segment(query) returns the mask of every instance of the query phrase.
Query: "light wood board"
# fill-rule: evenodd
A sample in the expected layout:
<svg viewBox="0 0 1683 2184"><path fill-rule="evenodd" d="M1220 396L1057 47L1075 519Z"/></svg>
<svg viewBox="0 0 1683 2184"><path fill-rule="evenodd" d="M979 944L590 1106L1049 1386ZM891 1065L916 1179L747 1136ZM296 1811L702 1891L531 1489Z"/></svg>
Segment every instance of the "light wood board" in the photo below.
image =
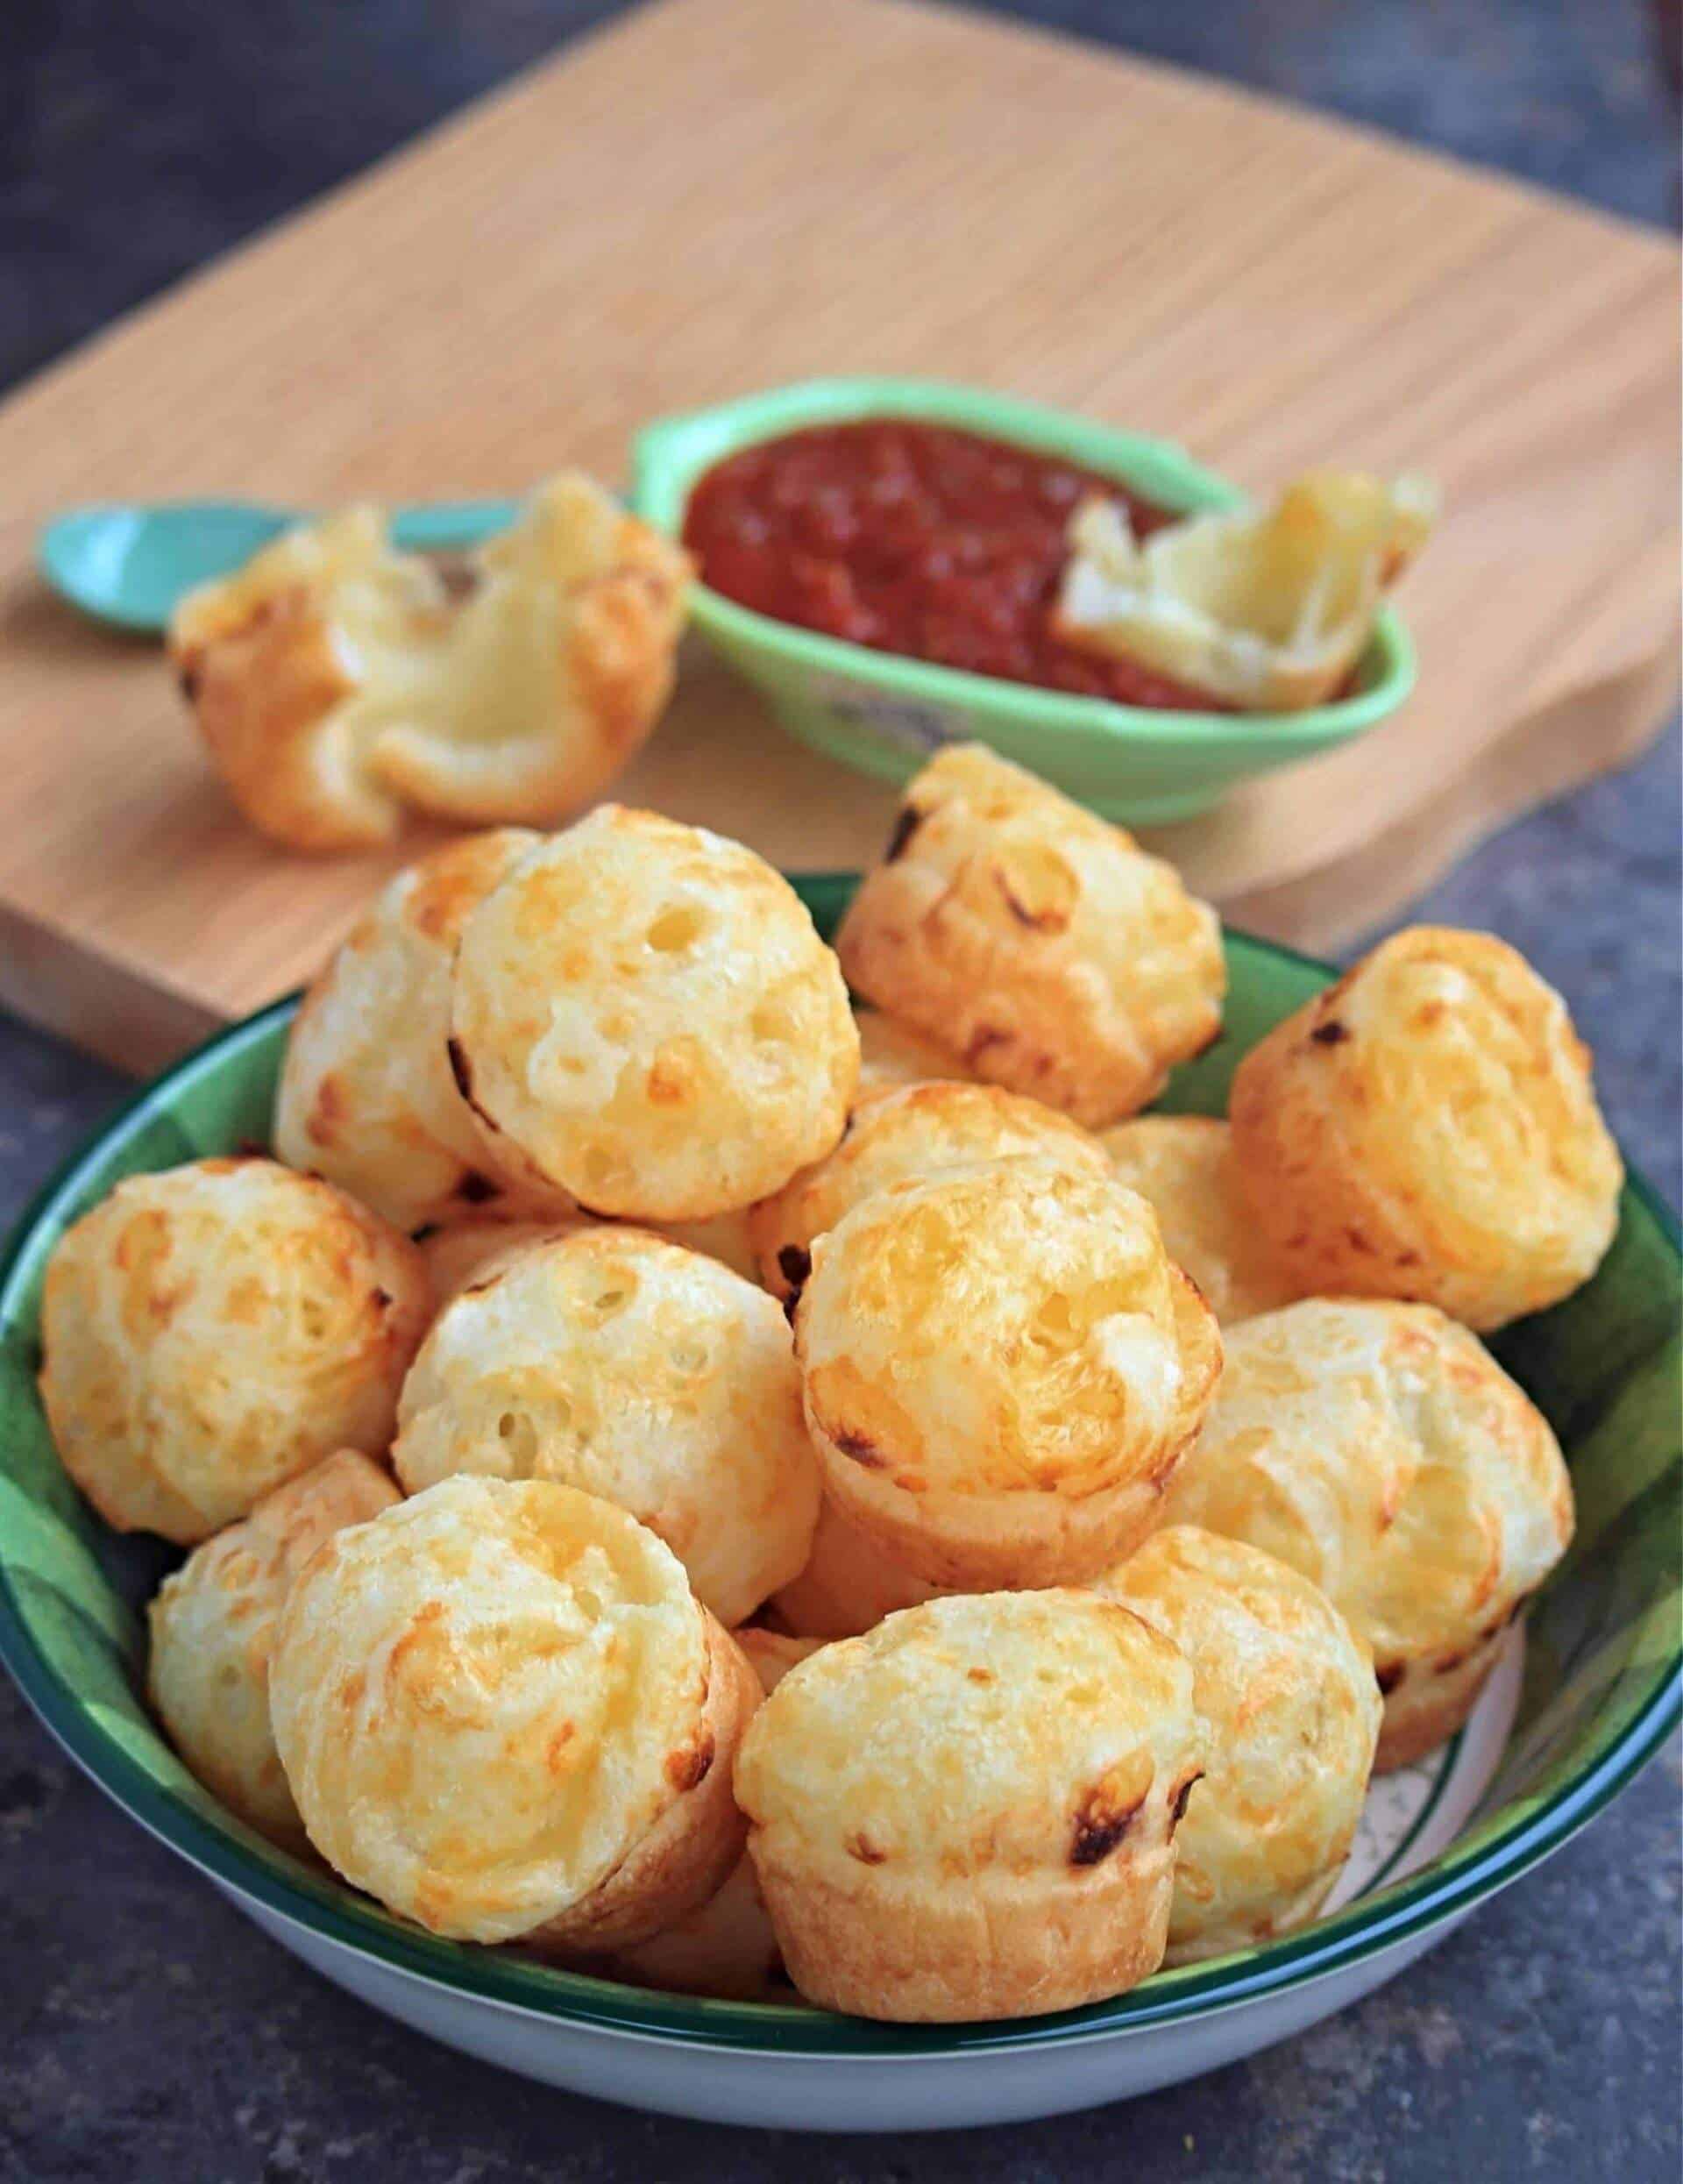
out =
<svg viewBox="0 0 1683 2184"><path fill-rule="evenodd" d="M1402 597L1424 661L1417 699L1379 734L1158 838L1232 918L1309 947L1331 945L1390 912L1476 835L1528 802L1631 756L1658 724L1675 687L1677 273L1667 239L1228 88L942 9L870 0L666 0L578 47L123 324L13 397L0 427L0 999L117 1061L145 1068L304 976L381 876L380 861L301 862L247 832L210 778L157 651L91 630L47 598L29 570L34 524L72 502L216 492L299 502L499 493L572 460L620 480L640 421L749 388L830 370L913 371L969 379L1169 436L1256 489L1318 459L1436 474L1449 513ZM742 836L792 869L856 864L879 841L890 793L788 743L726 673L691 650L678 700L621 792Z"/></svg>

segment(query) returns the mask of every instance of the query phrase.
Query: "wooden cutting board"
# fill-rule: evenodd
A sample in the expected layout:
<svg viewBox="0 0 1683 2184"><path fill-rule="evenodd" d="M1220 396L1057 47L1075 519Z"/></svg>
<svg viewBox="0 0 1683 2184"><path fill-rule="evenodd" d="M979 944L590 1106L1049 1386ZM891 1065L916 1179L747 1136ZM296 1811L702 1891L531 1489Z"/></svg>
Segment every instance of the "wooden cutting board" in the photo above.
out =
<svg viewBox="0 0 1683 2184"><path fill-rule="evenodd" d="M0 412L0 999L117 1062L142 1069L303 977L394 860L302 861L265 845L237 819L207 770L157 651L91 630L46 596L29 569L34 524L71 502L219 492L296 502L504 492L572 460L619 480L640 421L752 388L835 369L962 376L1182 439L1203 459L1259 489L1316 459L1436 474L1449 513L1402 597L1424 661L1419 693L1402 715L1354 748L1238 794L1220 812L1158 838L1232 918L1308 947L1329 947L1395 908L1478 834L1523 806L1632 756L1658 725L1675 690L1677 270L1667 239L1229 88L953 11L878 0L667 0L579 46L115 329L22 390ZM787 742L721 669L686 651L681 694L621 793L740 836L791 868L856 864L879 841L890 793Z"/></svg>

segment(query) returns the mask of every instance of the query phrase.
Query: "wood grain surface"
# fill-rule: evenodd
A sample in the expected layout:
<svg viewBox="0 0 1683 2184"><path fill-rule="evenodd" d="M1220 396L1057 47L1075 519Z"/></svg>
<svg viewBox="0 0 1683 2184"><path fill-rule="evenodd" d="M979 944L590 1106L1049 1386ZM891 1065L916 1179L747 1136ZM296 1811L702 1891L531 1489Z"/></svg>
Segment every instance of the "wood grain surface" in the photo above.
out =
<svg viewBox="0 0 1683 2184"><path fill-rule="evenodd" d="M94 631L46 596L31 571L35 524L73 502L217 493L301 502L499 493L573 460L620 480L637 424L662 412L827 370L910 371L965 378L1182 439L1204 460L1259 489L1316 460L1434 473L1448 514L1402 598L1423 658L1419 692L1401 715L1353 748L1239 793L1216 814L1154 837L1232 918L1307 947L1329 947L1388 913L1501 818L1635 753L1658 727L1676 691L1677 269L1668 240L1514 185L1211 82L939 8L875 0L666 0L578 47L113 329L0 409L0 999L116 1061L143 1069L304 976L395 858L305 862L265 845L233 814L209 773L156 649ZM619 793L740 836L792 869L856 864L877 843L891 794L788 742L726 672L690 646L678 699Z"/></svg>

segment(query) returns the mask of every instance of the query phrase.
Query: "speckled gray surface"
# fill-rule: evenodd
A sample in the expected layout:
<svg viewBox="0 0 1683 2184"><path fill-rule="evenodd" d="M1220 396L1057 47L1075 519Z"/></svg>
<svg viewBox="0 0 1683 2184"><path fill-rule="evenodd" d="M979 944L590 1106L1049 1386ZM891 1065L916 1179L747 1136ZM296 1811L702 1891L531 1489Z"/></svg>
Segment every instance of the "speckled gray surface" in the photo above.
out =
<svg viewBox="0 0 1683 2184"><path fill-rule="evenodd" d="M642 2117L540 2089L437 2050L344 1997L298 1966L82 1782L0 1684L0 2177L8 2184L513 2184L517 2178L756 2184L799 2171L813 2184L1042 2183L1115 2175L1273 2184L1530 2178L1674 2184L1683 2163L1679 2088L1679 1766L1673 1749L1554 1861L1495 1901L1388 1989L1289 2044L1217 2075L1128 2105L1034 2126L898 2142L750 2134ZM256 14L195 0L13 0L0 92L0 380L11 380L135 298L392 144L611 7L527 0L330 9L285 0ZM1675 217L1674 129L1641 7L1616 0L1587 10L1566 0L1043 0L1019 11L1317 102L1660 221ZM1492 928L1520 944L1565 992L1596 1050L1603 1100L1627 1147L1674 1205L1679 1201L1679 746L1675 733L1639 767L1534 815L1488 844L1411 913ZM123 1092L121 1079L0 1017L0 1225Z"/></svg>

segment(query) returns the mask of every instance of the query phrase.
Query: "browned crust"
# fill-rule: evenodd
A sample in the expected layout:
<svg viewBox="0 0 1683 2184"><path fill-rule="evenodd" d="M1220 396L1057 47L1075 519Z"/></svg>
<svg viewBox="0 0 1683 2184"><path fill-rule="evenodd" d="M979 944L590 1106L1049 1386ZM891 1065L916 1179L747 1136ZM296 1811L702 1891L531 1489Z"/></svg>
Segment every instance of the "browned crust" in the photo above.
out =
<svg viewBox="0 0 1683 2184"><path fill-rule="evenodd" d="M1379 1677L1384 1695L1384 1710L1373 1771L1375 1775L1396 1770L1425 1757L1464 1725L1499 1659L1508 1627L1506 1621L1466 1652L1450 1657L1431 1657L1404 1665L1400 1675L1387 1675L1382 1663Z"/></svg>
<svg viewBox="0 0 1683 2184"><path fill-rule="evenodd" d="M893 1865L850 1858L846 1869L787 1867L768 1858L757 1833L749 1844L786 1967L800 1994L817 2005L884 2021L938 2023L1045 2014L1120 1994L1155 1971L1163 1960L1175 1855L1166 1837L1133 1848L1126 1839L1106 1855L1055 1872L978 1876L920 1888L898 1876Z"/></svg>
<svg viewBox="0 0 1683 2184"><path fill-rule="evenodd" d="M627 1948L646 1940L701 1907L728 1878L743 1851L747 1824L734 1801L732 1778L736 1750L763 1692L759 1678L745 1654L714 1617L706 1611L708 1684L693 1741L669 1759L667 1777L675 1795L651 1827L614 1870L579 1903L522 1938L522 1945L569 1960Z"/></svg>

